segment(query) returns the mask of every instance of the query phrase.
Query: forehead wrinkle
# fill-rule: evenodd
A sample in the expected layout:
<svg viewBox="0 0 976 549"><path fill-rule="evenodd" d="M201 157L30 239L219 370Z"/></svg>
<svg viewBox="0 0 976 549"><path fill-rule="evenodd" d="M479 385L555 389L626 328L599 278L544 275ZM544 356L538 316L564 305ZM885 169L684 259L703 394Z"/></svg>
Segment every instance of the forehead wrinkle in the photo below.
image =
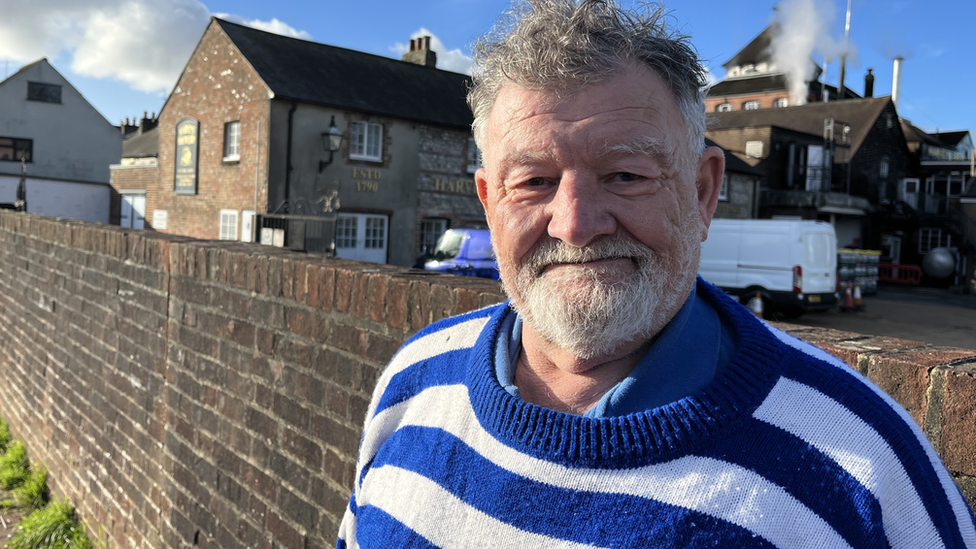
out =
<svg viewBox="0 0 976 549"><path fill-rule="evenodd" d="M649 136L639 136L629 141L621 143L605 143L602 149L597 152L596 157L600 159L613 156L643 155L661 161L665 166L670 167L674 166L676 153L673 147L664 140Z"/></svg>

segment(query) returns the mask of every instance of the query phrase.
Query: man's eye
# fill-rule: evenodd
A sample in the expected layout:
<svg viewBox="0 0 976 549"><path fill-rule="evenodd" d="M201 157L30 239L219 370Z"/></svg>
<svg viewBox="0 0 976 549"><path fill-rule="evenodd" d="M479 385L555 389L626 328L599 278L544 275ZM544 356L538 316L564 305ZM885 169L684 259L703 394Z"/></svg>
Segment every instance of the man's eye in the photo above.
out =
<svg viewBox="0 0 976 549"><path fill-rule="evenodd" d="M641 176L632 173L626 172L621 172L617 174L616 173L616 177L619 181L628 182L636 181L642 179Z"/></svg>
<svg viewBox="0 0 976 549"><path fill-rule="evenodd" d="M523 183L527 186L533 187L542 186L546 184L546 180L541 177L535 177L537 178L532 178L528 180Z"/></svg>

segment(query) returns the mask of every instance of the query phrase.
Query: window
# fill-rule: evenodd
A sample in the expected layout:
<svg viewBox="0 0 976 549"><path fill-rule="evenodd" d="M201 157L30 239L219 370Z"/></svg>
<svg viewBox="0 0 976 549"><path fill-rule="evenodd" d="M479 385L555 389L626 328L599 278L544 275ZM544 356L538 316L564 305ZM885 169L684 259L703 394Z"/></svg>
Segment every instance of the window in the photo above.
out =
<svg viewBox="0 0 976 549"><path fill-rule="evenodd" d="M28 93L27 100L54 103L61 103L61 86L57 85L32 82L28 82Z"/></svg>
<svg viewBox="0 0 976 549"><path fill-rule="evenodd" d="M222 209L220 212L220 223L219 240L237 240L237 234L238 212L235 210L226 210Z"/></svg>
<svg viewBox="0 0 976 549"><path fill-rule="evenodd" d="M879 175L881 180L887 180L889 173L889 164L887 156L880 161L879 166Z"/></svg>
<svg viewBox="0 0 976 549"><path fill-rule="evenodd" d="M336 231L335 244L336 248L355 248L356 246L358 219L355 217L347 217L339 216L336 221Z"/></svg>
<svg viewBox="0 0 976 549"><path fill-rule="evenodd" d="M377 161L382 161L382 125L376 123L358 122L353 122L350 126L350 158L355 159Z"/></svg>
<svg viewBox="0 0 976 549"><path fill-rule="evenodd" d="M446 232L448 223L446 219L436 218L425 218L421 224L421 249L427 252L432 253L439 238Z"/></svg>
<svg viewBox="0 0 976 549"><path fill-rule="evenodd" d="M367 217L365 220L365 238L364 247L367 249L385 249L386 241L386 217Z"/></svg>
<svg viewBox="0 0 976 549"><path fill-rule="evenodd" d="M482 165L482 160L481 153L473 137L468 140L467 161L467 169L468 173L475 173Z"/></svg>
<svg viewBox="0 0 976 549"><path fill-rule="evenodd" d="M4 137L0 137L0 161L11 161L20 162L22 158L26 158L27 162L32 162L32 140L28 139L23 139Z"/></svg>
<svg viewBox="0 0 976 549"><path fill-rule="evenodd" d="M224 161L235 161L239 160L240 154L240 125L239 121L225 123L224 150Z"/></svg>
<svg viewBox="0 0 976 549"><path fill-rule="evenodd" d="M747 157L758 158L762 158L763 154L763 141L746 141L745 153Z"/></svg>
<svg viewBox="0 0 976 549"><path fill-rule="evenodd" d="M747 101L743 103L743 110L758 110L760 107L760 102L757 100L753 100L751 101Z"/></svg>
<svg viewBox="0 0 976 549"><path fill-rule="evenodd" d="M731 103L726 102L726 103L719 104L716 108L716 112L730 112L734 109Z"/></svg>
<svg viewBox="0 0 976 549"><path fill-rule="evenodd" d="M728 174L723 174L723 177L719 193L719 200L725 201L729 201L728 192Z"/></svg>
<svg viewBox="0 0 976 549"><path fill-rule="evenodd" d="M773 106L775 108L783 108L789 106L789 102L788 98L779 98L775 100L774 99Z"/></svg>
<svg viewBox="0 0 976 549"><path fill-rule="evenodd" d="M937 247L947 247L951 246L951 235L943 232L941 228L926 228L924 227L919 230L919 245L918 250L920 254L924 254Z"/></svg>

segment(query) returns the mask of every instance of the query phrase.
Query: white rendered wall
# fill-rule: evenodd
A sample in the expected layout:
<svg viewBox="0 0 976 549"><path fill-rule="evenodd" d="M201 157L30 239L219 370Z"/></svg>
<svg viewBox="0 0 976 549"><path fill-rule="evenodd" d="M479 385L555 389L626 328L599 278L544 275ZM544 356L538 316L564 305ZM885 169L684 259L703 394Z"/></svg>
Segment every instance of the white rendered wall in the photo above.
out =
<svg viewBox="0 0 976 549"><path fill-rule="evenodd" d="M108 185L67 182L35 179L28 177L26 185L28 213L108 224L109 220L110 189ZM16 199L16 191L20 178L0 175L0 203L14 203Z"/></svg>

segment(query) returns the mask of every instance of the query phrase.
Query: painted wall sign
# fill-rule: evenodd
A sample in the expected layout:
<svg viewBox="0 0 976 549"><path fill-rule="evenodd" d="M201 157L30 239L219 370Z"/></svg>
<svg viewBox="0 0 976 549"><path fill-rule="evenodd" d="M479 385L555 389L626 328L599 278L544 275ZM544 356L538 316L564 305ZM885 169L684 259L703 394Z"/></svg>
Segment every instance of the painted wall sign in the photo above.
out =
<svg viewBox="0 0 976 549"><path fill-rule="evenodd" d="M476 186L474 180L449 180L441 178L434 178L434 191L462 194L476 194L477 192Z"/></svg>
<svg viewBox="0 0 976 549"><path fill-rule="evenodd" d="M352 174L357 192L378 192L380 187L379 182L382 178L382 173L380 170L363 168L352 168Z"/></svg>
<svg viewBox="0 0 976 549"><path fill-rule="evenodd" d="M191 118L185 118L178 123L176 127L175 181L173 190L178 194L196 194L198 181L199 122Z"/></svg>

